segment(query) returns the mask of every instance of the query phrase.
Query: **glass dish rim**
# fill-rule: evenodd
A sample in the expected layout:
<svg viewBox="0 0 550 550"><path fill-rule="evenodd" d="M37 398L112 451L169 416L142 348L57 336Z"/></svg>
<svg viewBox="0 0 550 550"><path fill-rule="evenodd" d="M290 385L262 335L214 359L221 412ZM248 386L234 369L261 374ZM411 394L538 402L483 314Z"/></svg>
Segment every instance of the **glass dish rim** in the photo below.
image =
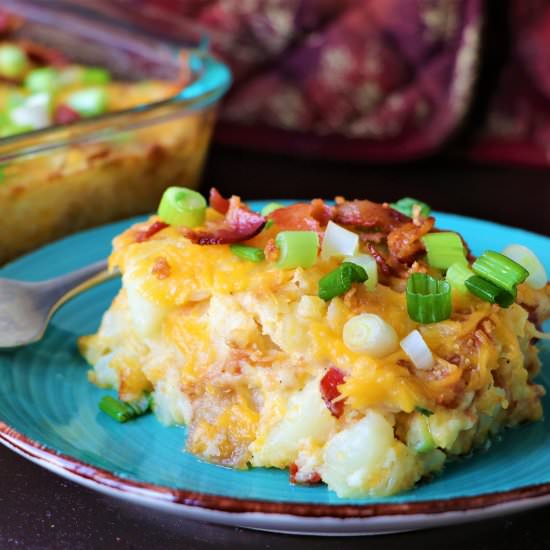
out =
<svg viewBox="0 0 550 550"><path fill-rule="evenodd" d="M126 131L166 121L193 111L198 111L215 103L225 94L232 82L232 75L228 66L209 52L207 40L202 40L197 48L179 47L169 42L153 39L146 35L140 37L137 32L123 29L128 39L149 40L172 55L175 60L182 51L188 54L187 60L193 78L191 82L174 95L166 99L152 102L63 125L56 125L0 139L0 162L12 161L32 155L77 144L94 141ZM69 15L90 23L90 27L102 28L102 32L119 30L117 26L106 20L99 22L84 13L73 13ZM55 13L57 9L40 5L40 9L44 12ZM28 18L32 22L41 23L41 18ZM18 9L12 11L18 16ZM8 5L7 12L11 9Z"/></svg>

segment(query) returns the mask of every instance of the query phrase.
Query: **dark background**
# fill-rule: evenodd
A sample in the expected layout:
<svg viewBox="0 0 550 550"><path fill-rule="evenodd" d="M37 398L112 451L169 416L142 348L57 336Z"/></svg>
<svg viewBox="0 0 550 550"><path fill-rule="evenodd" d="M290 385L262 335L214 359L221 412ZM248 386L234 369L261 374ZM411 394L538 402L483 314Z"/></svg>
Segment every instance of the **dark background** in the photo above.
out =
<svg viewBox="0 0 550 550"><path fill-rule="evenodd" d="M262 153L252 153L226 147L213 147L203 180L203 191L214 185L224 194L239 194L245 199L278 198L332 198L336 195L343 195L349 198L367 198L380 202L391 202L405 196L410 196L423 200L437 210L486 219L550 235L550 170L472 164L450 154L419 161L388 166L376 166L357 163L286 157Z"/></svg>
<svg viewBox="0 0 550 550"><path fill-rule="evenodd" d="M429 550L542 549L550 547L550 532L548 528L549 507L511 517L458 526L394 535L338 538L286 536L205 524L177 518L106 497L62 479L19 457L7 449L0 447L0 548L95 550L100 549L194 550L218 548L308 550L355 549L372 550Z"/></svg>

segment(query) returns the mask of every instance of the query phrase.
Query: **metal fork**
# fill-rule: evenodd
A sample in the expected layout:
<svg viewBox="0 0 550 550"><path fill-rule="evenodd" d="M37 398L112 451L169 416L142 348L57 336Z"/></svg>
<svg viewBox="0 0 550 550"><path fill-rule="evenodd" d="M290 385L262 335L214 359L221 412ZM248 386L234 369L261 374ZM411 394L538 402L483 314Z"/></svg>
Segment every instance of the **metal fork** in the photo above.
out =
<svg viewBox="0 0 550 550"><path fill-rule="evenodd" d="M107 271L107 260L103 260L65 275L41 282L24 282L10 279L0 278L0 348L9 348L29 344L40 340L43 336L47 326L53 314L58 308L69 300L95 286L119 275L118 271Z"/></svg>

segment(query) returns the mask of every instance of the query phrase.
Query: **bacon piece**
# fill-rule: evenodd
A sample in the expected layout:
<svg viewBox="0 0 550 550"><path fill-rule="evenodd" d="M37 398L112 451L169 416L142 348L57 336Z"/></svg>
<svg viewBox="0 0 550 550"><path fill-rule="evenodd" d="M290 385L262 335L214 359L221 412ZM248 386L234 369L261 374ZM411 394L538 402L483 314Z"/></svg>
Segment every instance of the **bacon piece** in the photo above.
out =
<svg viewBox="0 0 550 550"><path fill-rule="evenodd" d="M135 238L135 242L141 243L149 239L154 235L160 231L168 227L168 224L161 221L156 221L150 226L144 230L138 231Z"/></svg>
<svg viewBox="0 0 550 550"><path fill-rule="evenodd" d="M421 237L428 233L433 227L436 220L432 217L428 217L421 221L420 225L410 222L404 224L392 230L387 237L387 241L389 252L401 262L410 263L414 260L417 255L425 250L424 246L421 241Z"/></svg>
<svg viewBox="0 0 550 550"><path fill-rule="evenodd" d="M292 463L289 467L289 481L293 484L316 484L321 482L321 475L317 472L312 472L306 476L299 476L299 469L296 463Z"/></svg>
<svg viewBox="0 0 550 550"><path fill-rule="evenodd" d="M210 191L209 198L209 203L211 208L222 214L226 214L229 209L230 201L226 199L220 194L216 188L212 187Z"/></svg>
<svg viewBox="0 0 550 550"><path fill-rule="evenodd" d="M538 313L538 309L536 305L530 305L523 302L518 304L525 309L528 313L528 321L534 324L538 331L542 331L542 321L539 317Z"/></svg>
<svg viewBox="0 0 550 550"><path fill-rule="evenodd" d="M279 250L276 245L275 239L270 238L267 242L264 248L264 253L267 260L271 262L276 262L279 257Z"/></svg>
<svg viewBox="0 0 550 550"><path fill-rule="evenodd" d="M311 205L306 203L298 203L275 210L269 216L275 223L280 230L308 230L319 231L319 222L310 216L311 210Z"/></svg>
<svg viewBox="0 0 550 550"><path fill-rule="evenodd" d="M163 280L170 277L171 271L171 267L167 260L163 257L158 257L155 261L151 269L151 273L159 280Z"/></svg>
<svg viewBox="0 0 550 550"><path fill-rule="evenodd" d="M340 224L366 228L377 228L381 231L387 233L405 223L409 222L410 218L393 209L389 205L376 203L366 200L355 200L353 201L341 201L337 203L333 210L333 221Z"/></svg>
<svg viewBox="0 0 550 550"><path fill-rule="evenodd" d="M55 123L60 124L67 124L81 119L81 115L75 110L68 105L64 104L61 104L56 107L53 117Z"/></svg>
<svg viewBox="0 0 550 550"><path fill-rule="evenodd" d="M59 67L63 67L68 64L68 60L63 53L55 49L51 48L26 40L22 40L19 45L25 52L32 61L40 65Z"/></svg>
<svg viewBox="0 0 550 550"><path fill-rule="evenodd" d="M457 354L454 354L447 358L446 359L448 362L453 364L459 366L461 362L461 356Z"/></svg>
<svg viewBox="0 0 550 550"><path fill-rule="evenodd" d="M359 232L359 238L362 243L370 243L368 242L376 243L380 243L386 238L386 234L382 232Z"/></svg>
<svg viewBox="0 0 550 550"><path fill-rule="evenodd" d="M275 210L269 215L269 219L272 219L280 230L300 230L321 232L331 218L333 210L320 199L315 199L310 203L298 203Z"/></svg>
<svg viewBox="0 0 550 550"><path fill-rule="evenodd" d="M333 416L339 418L343 413L345 400L333 401L341 395L338 386L344 382L344 373L339 369L335 367L330 367L323 377L320 382L320 389L323 400Z"/></svg>
<svg viewBox="0 0 550 550"><path fill-rule="evenodd" d="M311 202L311 217L318 221L322 226L326 226L331 219L333 214L333 207L328 206L322 199L313 199Z"/></svg>
<svg viewBox="0 0 550 550"><path fill-rule="evenodd" d="M250 239L260 232L266 223L266 218L257 213L252 211L246 206L241 204L241 199L237 196L232 196L229 202L229 208L224 218L226 219L208 223L204 230L197 231L186 228L182 228L183 235L196 244L202 245L225 244L240 242Z"/></svg>
<svg viewBox="0 0 550 550"><path fill-rule="evenodd" d="M378 265L382 274L386 276L390 276L392 275L403 278L408 276L409 268L407 264L401 262L394 256L385 253L381 250L372 242L367 242L367 248L369 252L374 258Z"/></svg>
<svg viewBox="0 0 550 550"><path fill-rule="evenodd" d="M391 268L383 254L379 252L374 243L368 241L367 247L371 255L377 263L382 273L387 276L391 275Z"/></svg>

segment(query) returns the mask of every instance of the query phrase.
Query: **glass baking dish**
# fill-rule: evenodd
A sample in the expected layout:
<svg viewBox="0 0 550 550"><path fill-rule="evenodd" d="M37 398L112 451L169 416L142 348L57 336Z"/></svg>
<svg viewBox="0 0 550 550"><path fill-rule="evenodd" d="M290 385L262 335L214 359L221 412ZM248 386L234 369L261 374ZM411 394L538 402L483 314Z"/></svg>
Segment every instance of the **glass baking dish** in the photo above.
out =
<svg viewBox="0 0 550 550"><path fill-rule="evenodd" d="M163 191L169 185L197 187L215 119L217 103L229 86L231 78L228 68L210 55L204 46L180 48L140 35L90 16L38 2L23 0L2 0L1 9L21 17L24 23L17 31L17 36L61 51L73 62L108 68L115 78L139 82L155 79L171 80L188 70L189 83L175 95L168 99L59 126L50 127L0 140L0 264L16 256L69 233L120 218L154 210Z"/></svg>

